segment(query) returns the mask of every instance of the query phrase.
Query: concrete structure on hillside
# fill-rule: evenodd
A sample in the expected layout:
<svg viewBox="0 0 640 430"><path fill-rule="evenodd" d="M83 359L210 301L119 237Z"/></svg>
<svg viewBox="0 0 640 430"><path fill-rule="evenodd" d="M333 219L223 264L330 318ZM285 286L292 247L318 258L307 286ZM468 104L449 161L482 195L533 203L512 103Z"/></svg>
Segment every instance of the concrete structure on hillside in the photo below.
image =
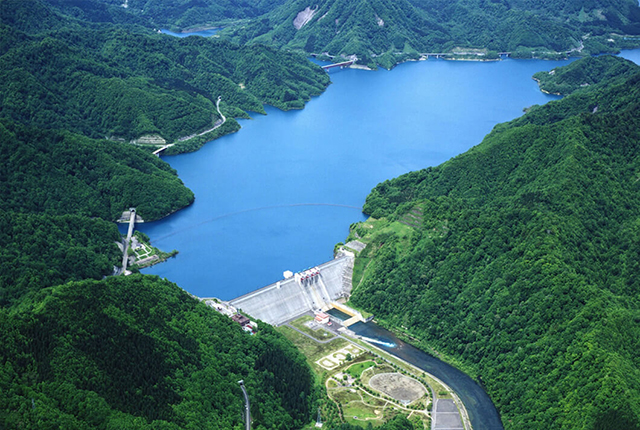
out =
<svg viewBox="0 0 640 430"><path fill-rule="evenodd" d="M317 312L315 316L315 321L319 324L328 324L330 320L330 316L327 314L323 312Z"/></svg>
<svg viewBox="0 0 640 430"><path fill-rule="evenodd" d="M351 291L351 281L354 256L350 253L343 253L335 259L316 267L297 273L293 276L227 302L232 306L256 318L277 326L308 311L325 311L333 307L334 302L349 295Z"/></svg>

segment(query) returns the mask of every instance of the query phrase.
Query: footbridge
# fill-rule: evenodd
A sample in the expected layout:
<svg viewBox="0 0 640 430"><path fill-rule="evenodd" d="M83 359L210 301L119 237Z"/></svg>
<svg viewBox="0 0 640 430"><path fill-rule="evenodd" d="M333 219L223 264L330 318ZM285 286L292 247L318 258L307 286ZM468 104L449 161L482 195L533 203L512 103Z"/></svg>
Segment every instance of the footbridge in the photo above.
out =
<svg viewBox="0 0 640 430"><path fill-rule="evenodd" d="M337 300L349 295L351 290L351 280L354 256L349 253L344 253L335 259L310 269L299 272L275 283L229 301L229 305L254 317L276 326L303 314L309 311L325 311L338 306ZM354 315L355 319L364 321L361 316Z"/></svg>
<svg viewBox="0 0 640 430"><path fill-rule="evenodd" d="M131 242L132 237L136 222L143 222L142 218L136 214L136 208L131 207L128 211L124 211L117 223L128 223L128 232L125 240L123 246L123 252L122 267L120 270L120 274L127 275L128 252Z"/></svg>

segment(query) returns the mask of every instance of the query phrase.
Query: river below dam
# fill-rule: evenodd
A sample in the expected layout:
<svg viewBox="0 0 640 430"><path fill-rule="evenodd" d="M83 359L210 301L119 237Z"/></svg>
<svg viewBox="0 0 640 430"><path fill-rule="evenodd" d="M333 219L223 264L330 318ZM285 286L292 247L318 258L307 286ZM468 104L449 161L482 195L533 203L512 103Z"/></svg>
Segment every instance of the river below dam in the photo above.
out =
<svg viewBox="0 0 640 430"><path fill-rule="evenodd" d="M502 430L503 426L496 408L484 390L469 376L452 366L400 340L391 332L373 323L363 323L359 322L349 327L357 335L376 340L375 345L389 353L419 368L446 383L458 396L467 409L473 430Z"/></svg>

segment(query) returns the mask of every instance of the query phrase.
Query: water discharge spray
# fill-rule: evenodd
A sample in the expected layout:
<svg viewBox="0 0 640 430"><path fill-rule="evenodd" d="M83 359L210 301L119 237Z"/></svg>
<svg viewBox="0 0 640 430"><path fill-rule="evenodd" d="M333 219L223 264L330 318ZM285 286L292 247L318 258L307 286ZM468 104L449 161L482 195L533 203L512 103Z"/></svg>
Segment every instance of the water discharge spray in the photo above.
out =
<svg viewBox="0 0 640 430"><path fill-rule="evenodd" d="M392 342L388 342L363 336L360 336L360 339L364 340L368 342L377 344L390 348L396 348L397 346L396 344Z"/></svg>

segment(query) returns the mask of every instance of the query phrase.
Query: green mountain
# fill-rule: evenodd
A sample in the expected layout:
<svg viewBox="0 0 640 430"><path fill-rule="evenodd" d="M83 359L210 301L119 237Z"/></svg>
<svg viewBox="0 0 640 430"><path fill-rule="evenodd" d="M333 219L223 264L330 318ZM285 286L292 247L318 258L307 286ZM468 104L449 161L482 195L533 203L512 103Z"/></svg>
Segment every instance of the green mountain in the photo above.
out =
<svg viewBox="0 0 640 430"><path fill-rule="evenodd" d="M127 0L127 10L133 13L147 18L156 25L162 27L174 27L182 29L193 27L204 27L212 25L218 25L222 22L248 18L254 18L270 11L282 4L286 0L254 0L250 1L244 0L240 1L224 0ZM117 4L124 4L124 0L99 0L104 3Z"/></svg>
<svg viewBox="0 0 640 430"><path fill-rule="evenodd" d="M58 14L55 10L36 0L30 0L12 10L9 3L2 3L0 31L11 39L0 46L0 116L45 128L61 128L84 134L89 137L131 140L147 135L157 135L169 143L213 128L217 120L221 120L216 108L216 101L221 97L221 110L228 120L216 134L235 131L240 127L232 117L247 116L245 111L263 112L263 102L284 109L301 108L311 96L320 94L330 82L326 73L300 56L257 46L242 47L217 40L198 38L177 39L133 26L121 27L83 23ZM37 26L27 13L31 5L55 31L47 31ZM208 132L203 139L217 137Z"/></svg>
<svg viewBox="0 0 640 430"><path fill-rule="evenodd" d="M121 265L122 253L114 242L121 240L116 224L107 221L74 215L59 215L25 214L0 210L0 308L12 305L27 293L74 280L91 279L98 280L114 272L114 268Z"/></svg>
<svg viewBox="0 0 640 430"><path fill-rule="evenodd" d="M194 194L186 188L173 169L165 162L128 144L92 139L62 131L52 131L22 126L7 120L0 120L0 153L3 159L0 171L3 186L0 190L0 210L25 213L41 213L51 215L71 214L114 221L129 207L137 207L137 213L147 221L158 219L193 203Z"/></svg>
<svg viewBox="0 0 640 430"><path fill-rule="evenodd" d="M550 58L618 51L624 48L636 47L640 42L640 8L635 0L558 1L538 2L523 0L356 0L327 0L311 3L300 0L264 0L255 2L140 0L93 0L83 3L67 0L47 0L56 10L94 22L138 23L149 28L167 27L182 29L217 26L226 28L218 34L240 44L255 43L309 53L337 55L342 57L357 56L363 64L391 67L399 61L418 58L420 53L449 52L463 58L495 59L498 52L510 52L512 56L524 58L539 57Z"/></svg>
<svg viewBox="0 0 640 430"><path fill-rule="evenodd" d="M116 225L112 222L130 207L136 207L138 214L148 221L157 219L193 203L194 195L184 185L175 172L167 163L128 144L94 140L62 131L53 131L23 126L7 120L0 120L0 154L3 160L0 173L0 306L9 306L28 292L74 280L99 279L114 272L114 266L120 267L122 253L114 243L121 240Z"/></svg>
<svg viewBox="0 0 640 430"><path fill-rule="evenodd" d="M573 63L569 65L546 72L545 71L534 74L534 78L539 84L541 90L547 93L551 93L561 95L567 95L586 87L609 85L611 79L632 75L637 72L637 67L632 63L620 57L609 57L602 56L598 57L587 57L582 61Z"/></svg>
<svg viewBox="0 0 640 430"><path fill-rule="evenodd" d="M378 185L367 198L365 209L374 218L352 228L352 237L359 237L368 244L357 260L353 303L375 313L383 322L418 339L421 347L452 359L484 385L497 406L506 429L640 429L640 303L638 299L640 224L640 68L615 58L605 56L596 63L608 63L611 70L630 69L634 73L609 80L607 85L594 85L580 90L562 100L531 109L523 118L497 126L479 145L440 166L410 173ZM559 76L582 66L592 70L593 60L582 60L555 72Z"/></svg>
<svg viewBox="0 0 640 430"><path fill-rule="evenodd" d="M434 19L414 7L406 0L397 1L385 0L327 0L312 4L299 0L292 0L259 19L238 28L233 27L221 34L229 34L233 40L240 43L253 42L316 53L328 52L333 55L350 55L355 54L367 61L373 55L381 55L388 51L409 54L416 56L417 52L428 52L435 48L453 47L448 30Z"/></svg>
<svg viewBox="0 0 640 430"><path fill-rule="evenodd" d="M255 337L243 332L240 326L201 303L173 284L151 276L133 275L128 277L114 277L101 281L81 281L50 288L31 295L10 309L0 308L0 427L30 429L60 428L69 429L244 429L241 417L245 402L237 381L243 380L249 394L254 429L281 429L300 428L311 419L315 397L313 376L302 355L269 325L261 324Z"/></svg>
<svg viewBox="0 0 640 430"><path fill-rule="evenodd" d="M289 0L281 6L247 24L230 28L222 33L241 43L253 42L316 53L328 52L333 55L356 55L365 62L375 62L384 65L415 56L419 53L450 52L475 53L474 49L498 51L510 51L512 55L522 57L559 55L564 57L569 52L606 52L632 43L609 33L640 35L640 8L635 0L605 0L587 3L577 1L551 2L464 0L451 1L433 0L404 0L400 1L380 0L327 0L311 4L300 0Z"/></svg>

